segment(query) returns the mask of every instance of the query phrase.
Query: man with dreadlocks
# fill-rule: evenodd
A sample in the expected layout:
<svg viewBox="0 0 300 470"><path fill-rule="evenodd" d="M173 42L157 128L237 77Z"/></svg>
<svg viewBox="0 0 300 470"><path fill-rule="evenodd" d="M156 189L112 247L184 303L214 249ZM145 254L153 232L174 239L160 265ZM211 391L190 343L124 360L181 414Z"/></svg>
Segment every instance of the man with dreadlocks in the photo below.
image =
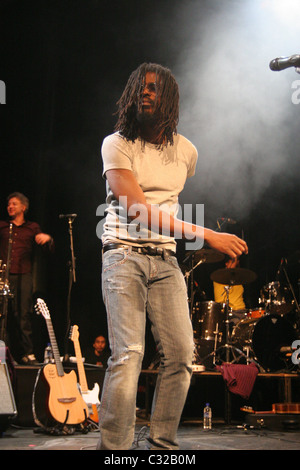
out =
<svg viewBox="0 0 300 470"><path fill-rule="evenodd" d="M103 172L107 181L107 212L102 239L103 247L102 290L107 312L111 353L104 381L99 421L101 435L97 448L101 450L130 449L134 438L137 386L144 352L146 311L151 323L152 331L161 360L153 399L150 431L148 441L148 449L178 449L177 431L190 383L194 350L193 336L187 300L186 285L175 256L176 249L175 238L182 238L203 240L213 248L227 254L233 258L247 251L247 243L233 235L215 232L180 220L175 216L178 198L187 178L194 174L198 152L189 140L177 133L179 110L179 97L178 86L170 70L156 64L142 64L131 75L118 104L118 118L115 133L105 138L102 146Z"/></svg>

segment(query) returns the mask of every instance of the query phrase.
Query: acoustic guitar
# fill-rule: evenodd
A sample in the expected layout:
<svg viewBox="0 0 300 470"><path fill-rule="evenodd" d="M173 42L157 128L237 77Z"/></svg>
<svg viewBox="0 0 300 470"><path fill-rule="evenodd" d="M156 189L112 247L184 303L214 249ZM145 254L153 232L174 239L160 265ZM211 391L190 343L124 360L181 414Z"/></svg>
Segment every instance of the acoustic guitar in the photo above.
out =
<svg viewBox="0 0 300 470"><path fill-rule="evenodd" d="M83 423L88 417L88 408L80 393L77 384L77 376L74 370L69 373L65 373L62 365L49 311L45 301L39 298L36 303L35 308L36 312L42 315L45 319L52 348L55 363L50 363L43 367L43 372L44 376L49 386L48 405L49 411L53 419L60 423L73 425Z"/></svg>
<svg viewBox="0 0 300 470"><path fill-rule="evenodd" d="M287 403L273 403L272 406L272 410L262 411L256 411L251 407L245 406L240 408L240 410L246 412L246 413L257 414L300 414L300 403L289 402Z"/></svg>
<svg viewBox="0 0 300 470"><path fill-rule="evenodd" d="M79 384L82 396L89 409L89 418L98 423L99 422L98 413L98 409L100 405L99 396L100 388L98 383L95 383L93 389L89 391L88 386L82 356L79 340L79 330L77 325L71 326L70 338L73 342L77 364L79 380Z"/></svg>

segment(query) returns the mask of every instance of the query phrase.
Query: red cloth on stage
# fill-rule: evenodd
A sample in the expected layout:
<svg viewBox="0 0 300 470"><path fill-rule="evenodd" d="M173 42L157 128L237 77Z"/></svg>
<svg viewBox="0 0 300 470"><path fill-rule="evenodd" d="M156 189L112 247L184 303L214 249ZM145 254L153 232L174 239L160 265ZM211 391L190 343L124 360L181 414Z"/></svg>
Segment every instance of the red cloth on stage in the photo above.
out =
<svg viewBox="0 0 300 470"><path fill-rule="evenodd" d="M216 367L218 371L222 374L224 380L228 388L232 393L237 394L241 396L246 399L250 397L258 372L258 368L253 362L248 365L240 364L233 364L225 363L220 366Z"/></svg>

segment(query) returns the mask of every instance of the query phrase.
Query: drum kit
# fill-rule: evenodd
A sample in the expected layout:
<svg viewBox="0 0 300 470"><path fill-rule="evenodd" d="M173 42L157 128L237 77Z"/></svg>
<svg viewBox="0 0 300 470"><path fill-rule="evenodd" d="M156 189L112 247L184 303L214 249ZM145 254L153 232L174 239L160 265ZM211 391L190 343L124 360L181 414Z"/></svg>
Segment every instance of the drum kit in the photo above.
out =
<svg viewBox="0 0 300 470"><path fill-rule="evenodd" d="M231 363L235 362L246 363L254 362L261 372L276 372L290 368L289 362L291 355L291 347L293 342L300 338L299 329L299 321L300 313L299 306L292 287L287 276L289 287L283 287L279 281L270 282L261 289L260 293L261 297L258 302L259 306L253 309L245 309L236 324L231 321L232 311L229 305L229 295L231 286L246 285L255 281L257 277L253 271L243 268L227 268L214 271L210 276L211 280L223 285L226 293L226 302L220 303L210 300L195 302L192 288L189 289L189 298L191 317L194 332L195 352L195 364L202 364L208 369L221 362ZM185 269L184 275L187 283L191 280L191 286L194 286L193 273L196 267L203 263L215 263L223 260L225 256L210 249L202 249L189 255L183 262L189 262L189 269ZM289 315L292 311L296 312L297 322L289 321Z"/></svg>

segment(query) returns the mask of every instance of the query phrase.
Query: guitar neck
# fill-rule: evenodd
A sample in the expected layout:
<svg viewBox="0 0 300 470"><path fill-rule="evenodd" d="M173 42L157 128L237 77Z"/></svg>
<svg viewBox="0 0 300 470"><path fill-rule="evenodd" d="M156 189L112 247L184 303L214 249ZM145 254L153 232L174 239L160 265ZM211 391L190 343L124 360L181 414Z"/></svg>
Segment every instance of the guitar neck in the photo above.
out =
<svg viewBox="0 0 300 470"><path fill-rule="evenodd" d="M57 372L59 376L63 376L64 375L64 371L62 363L60 359L60 355L55 336L51 320L50 318L46 318L46 323L51 344L53 352L53 354L57 370Z"/></svg>
<svg viewBox="0 0 300 470"><path fill-rule="evenodd" d="M79 382L81 389L82 393L86 393L88 392L88 388L85 371L84 368L82 356L80 345L78 340L74 340L74 347L77 364L79 378Z"/></svg>

